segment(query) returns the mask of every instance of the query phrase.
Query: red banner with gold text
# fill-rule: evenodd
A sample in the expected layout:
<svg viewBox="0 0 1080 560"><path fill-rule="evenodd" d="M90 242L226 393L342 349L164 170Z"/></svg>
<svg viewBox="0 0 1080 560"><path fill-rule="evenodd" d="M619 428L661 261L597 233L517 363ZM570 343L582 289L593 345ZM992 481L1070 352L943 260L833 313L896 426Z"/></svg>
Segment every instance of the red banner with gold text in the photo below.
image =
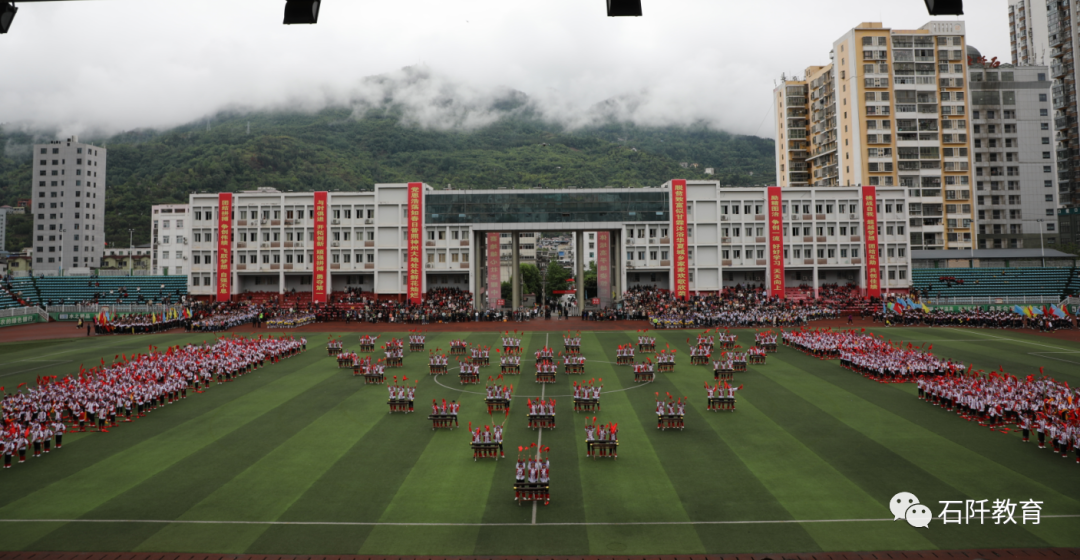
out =
<svg viewBox="0 0 1080 560"><path fill-rule="evenodd" d="M422 301L424 268L423 270L423 256L424 251L423 236L424 227L423 192L423 183L408 183L408 219L407 223L408 247L407 297L410 303L419 305Z"/></svg>
<svg viewBox="0 0 1080 560"><path fill-rule="evenodd" d="M876 208L876 188L872 186L862 186L862 201L864 225L867 279L866 288L866 298L879 297L881 293L878 247L878 224Z"/></svg>
<svg viewBox="0 0 1080 560"><path fill-rule="evenodd" d="M597 281L598 297L601 307L605 308L611 305L611 280L610 235L610 231L601 231L597 233L597 251L596 255L597 271Z"/></svg>
<svg viewBox="0 0 1080 560"><path fill-rule="evenodd" d="M784 229L783 220L781 187L773 186L767 188L767 209L768 213L769 249L768 269L769 279L768 283L770 296L781 298L785 298L784 253L783 233Z"/></svg>
<svg viewBox="0 0 1080 560"><path fill-rule="evenodd" d="M216 301L229 301L231 297L231 257L233 197L232 193L219 193L218 218L218 252L216 268Z"/></svg>
<svg viewBox="0 0 1080 560"><path fill-rule="evenodd" d="M327 273L327 261L328 215L329 211L328 204L328 193L323 191L314 192L314 237L312 303L326 303L328 278Z"/></svg>
<svg viewBox="0 0 1080 560"><path fill-rule="evenodd" d="M501 291L500 232L489 232L487 235L487 274L488 296L488 305L489 309L494 309L501 298Z"/></svg>
<svg viewBox="0 0 1080 560"><path fill-rule="evenodd" d="M672 180L671 195L671 219L673 228L671 244L673 253L672 290L677 299L686 299L689 294L688 244L686 184L686 180Z"/></svg>

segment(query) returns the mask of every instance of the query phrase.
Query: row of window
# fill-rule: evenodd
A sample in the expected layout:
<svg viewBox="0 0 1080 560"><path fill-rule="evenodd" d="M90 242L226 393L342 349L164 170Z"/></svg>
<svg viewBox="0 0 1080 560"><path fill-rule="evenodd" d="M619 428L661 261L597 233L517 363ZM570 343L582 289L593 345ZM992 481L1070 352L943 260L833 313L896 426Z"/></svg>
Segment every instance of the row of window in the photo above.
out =
<svg viewBox="0 0 1080 560"><path fill-rule="evenodd" d="M1020 190L1020 181L1011 180L1007 182L1007 190ZM994 191L1001 190L1002 181L989 181L989 190ZM976 190L981 191L985 190L985 182L979 180L976 184ZM1053 180L1044 180L1044 188L1053 188Z"/></svg>
<svg viewBox="0 0 1080 560"><path fill-rule="evenodd" d="M54 180L50 181L48 186L55 187L61 187L65 186L65 181L63 180L58 181ZM92 188L96 188L96 182L87 181L85 186ZM75 180L75 187L83 186L83 180ZM39 181L38 187L46 187L46 181ZM90 197L91 193L87 192L87 197ZM96 198L96 192L93 197ZM78 191L76 195L78 197Z"/></svg>
<svg viewBox="0 0 1080 560"><path fill-rule="evenodd" d="M98 149L89 149L89 147L86 151L87 155L98 156ZM54 148L50 149L52 154L60 154L59 148ZM44 155L48 153L48 148L40 148L40 154ZM83 148L77 146L76 151L77 154L83 154Z"/></svg>
<svg viewBox="0 0 1080 560"><path fill-rule="evenodd" d="M91 265L96 264L96 257L83 257L83 265ZM79 257L75 255L72 259L72 266L79 266ZM59 259L55 257L48 257L47 260L48 263L55 263L59 262ZM42 263L46 262L46 257L36 257L36 263Z"/></svg>

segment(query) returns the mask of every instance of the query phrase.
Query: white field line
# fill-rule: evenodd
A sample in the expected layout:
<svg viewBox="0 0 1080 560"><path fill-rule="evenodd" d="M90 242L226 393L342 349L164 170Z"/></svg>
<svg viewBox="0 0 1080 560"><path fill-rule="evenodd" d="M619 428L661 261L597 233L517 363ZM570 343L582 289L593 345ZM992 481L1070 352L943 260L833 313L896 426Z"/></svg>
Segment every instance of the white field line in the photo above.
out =
<svg viewBox="0 0 1080 560"><path fill-rule="evenodd" d="M542 437L543 429L541 426L538 431L538 438L536 459L539 460L542 449ZM531 522L532 526L537 524L537 520L538 502L534 501L532 511ZM541 384L542 390L540 398L543 402L547 383ZM548 347L549 341L549 332L545 336L545 347Z"/></svg>
<svg viewBox="0 0 1080 560"><path fill-rule="evenodd" d="M376 522L292 521L218 520L162 520L140 519L133 520L111 519L0 519L0 523L104 523L127 524L132 523L155 524L231 525L304 526L355 526L370 527L379 526L434 527L442 526L457 527L499 527L529 525L525 523L462 523L440 522L429 523L417 522ZM837 523L892 522L892 518L871 518L869 519L813 519L791 520L737 520L715 521L678 521L608 522L556 522L534 523L538 526L654 526L677 525L756 525L783 524ZM1080 518L1080 513L1066 515L1041 515L1041 519L1059 519Z"/></svg>
<svg viewBox="0 0 1080 560"><path fill-rule="evenodd" d="M38 360L41 362L49 362L44 365L32 368L1 374L0 373L0 378L33 371L46 368L73 362L70 360Z"/></svg>

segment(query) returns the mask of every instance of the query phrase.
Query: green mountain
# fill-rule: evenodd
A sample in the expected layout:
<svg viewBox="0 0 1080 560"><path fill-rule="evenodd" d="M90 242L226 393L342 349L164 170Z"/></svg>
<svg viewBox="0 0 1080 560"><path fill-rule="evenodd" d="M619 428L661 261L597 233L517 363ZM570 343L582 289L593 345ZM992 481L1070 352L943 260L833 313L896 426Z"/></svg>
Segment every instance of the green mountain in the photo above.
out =
<svg viewBox="0 0 1080 560"><path fill-rule="evenodd" d="M480 128L443 130L411 124L401 108L331 108L313 113L287 112L221 113L209 119L167 130L136 130L105 137L80 139L108 147L108 189L105 213L107 239L124 247L133 228L135 244L149 242L151 204L185 202L190 192L238 191L263 186L300 191L369 189L374 183L422 181L436 187L487 188L653 186L674 178L711 179L739 186L775 184L773 140L715 131L704 125L685 127L645 127L609 119L603 124L571 129L538 116L512 97L494 103L503 116ZM31 170L30 144L58 136L37 136L8 127L0 127L0 204L15 205L18 199L30 198ZM30 245L31 215L11 217L6 248L14 251ZM703 174L707 166L716 169L713 176ZM699 165L682 168L681 162Z"/></svg>

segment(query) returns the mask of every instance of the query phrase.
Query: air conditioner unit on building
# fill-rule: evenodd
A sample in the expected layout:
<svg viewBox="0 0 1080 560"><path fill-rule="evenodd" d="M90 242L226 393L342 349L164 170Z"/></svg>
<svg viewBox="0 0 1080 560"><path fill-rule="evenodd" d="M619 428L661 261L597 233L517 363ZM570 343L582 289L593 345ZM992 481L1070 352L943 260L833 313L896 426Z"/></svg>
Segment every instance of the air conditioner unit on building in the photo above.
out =
<svg viewBox="0 0 1080 560"><path fill-rule="evenodd" d="M335 241L331 243L332 248L333 247L339 247L340 243L336 241Z"/></svg>
<svg viewBox="0 0 1080 560"><path fill-rule="evenodd" d="M338 225L340 224L340 220L336 219L333 219L331 222L332 225Z"/></svg>
<svg viewBox="0 0 1080 560"><path fill-rule="evenodd" d="M850 220L858 220L859 218L858 214L850 214L849 217Z"/></svg>
<svg viewBox="0 0 1080 560"><path fill-rule="evenodd" d="M269 247L269 243L263 242L265 243L261 243L260 247L265 248Z"/></svg>
<svg viewBox="0 0 1080 560"><path fill-rule="evenodd" d="M367 224L373 224L374 220L370 218L366 218L364 223Z"/></svg>
<svg viewBox="0 0 1080 560"><path fill-rule="evenodd" d="M260 221L261 226L262 225L266 225L268 224L268 220L264 219Z"/></svg>

